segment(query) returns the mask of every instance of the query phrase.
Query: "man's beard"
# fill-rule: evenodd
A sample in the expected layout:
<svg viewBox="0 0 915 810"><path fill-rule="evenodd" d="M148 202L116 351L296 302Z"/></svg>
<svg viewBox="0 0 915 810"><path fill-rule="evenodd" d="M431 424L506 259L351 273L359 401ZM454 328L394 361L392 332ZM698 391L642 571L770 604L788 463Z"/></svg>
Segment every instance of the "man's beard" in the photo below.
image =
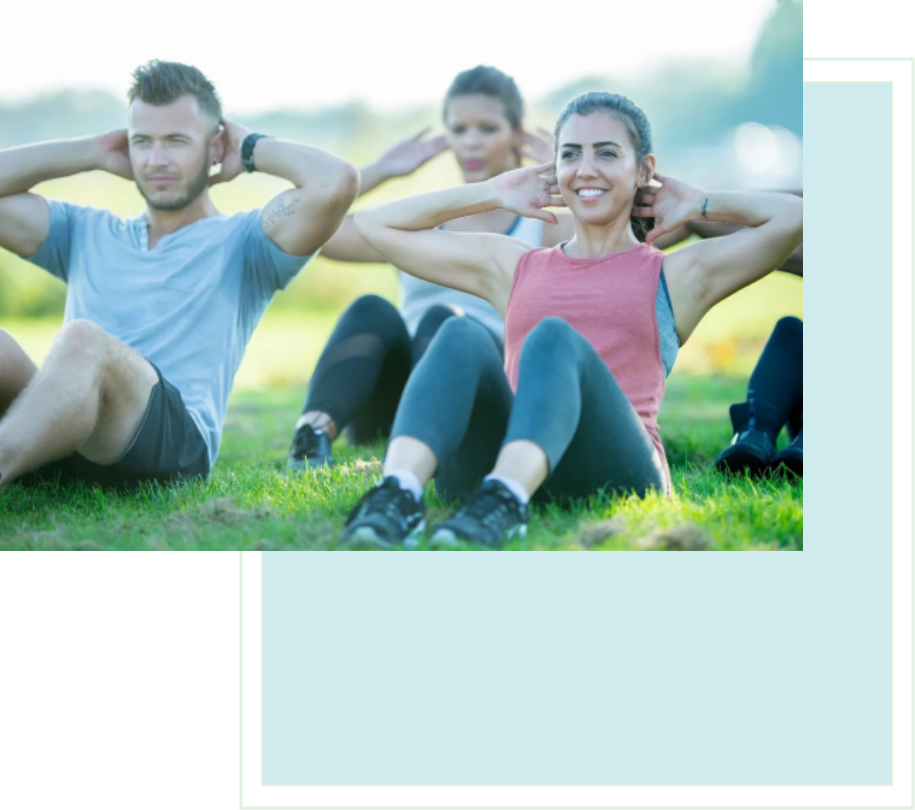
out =
<svg viewBox="0 0 915 810"><path fill-rule="evenodd" d="M155 210L169 212L182 210L192 204L209 185L209 167L205 160L201 170L188 187L186 193L179 198L164 202L156 202L149 197L140 183L136 184L139 191L150 207Z"/></svg>

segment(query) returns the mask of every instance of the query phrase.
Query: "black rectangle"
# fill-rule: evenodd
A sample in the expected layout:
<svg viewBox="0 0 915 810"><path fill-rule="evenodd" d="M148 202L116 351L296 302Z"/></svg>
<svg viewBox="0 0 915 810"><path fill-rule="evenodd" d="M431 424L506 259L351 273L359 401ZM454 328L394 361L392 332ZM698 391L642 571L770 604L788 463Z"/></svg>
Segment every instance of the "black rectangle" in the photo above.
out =
<svg viewBox="0 0 915 810"><path fill-rule="evenodd" d="M242 629L244 633L244 645L242 665L244 706L242 746L242 805L260 806L261 800L261 551L242 551L243 596L242 619Z"/></svg>
<svg viewBox="0 0 915 810"><path fill-rule="evenodd" d="M912 803L912 551L893 551L893 807L909 807Z"/></svg>

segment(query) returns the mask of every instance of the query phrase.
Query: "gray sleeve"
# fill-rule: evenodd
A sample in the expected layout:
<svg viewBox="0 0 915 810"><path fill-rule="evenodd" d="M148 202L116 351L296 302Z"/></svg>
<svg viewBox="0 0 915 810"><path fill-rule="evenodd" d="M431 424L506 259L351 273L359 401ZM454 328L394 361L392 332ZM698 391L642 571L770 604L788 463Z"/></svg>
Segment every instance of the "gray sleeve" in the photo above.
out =
<svg viewBox="0 0 915 810"><path fill-rule="evenodd" d="M315 253L304 256L296 256L286 253L276 246L264 231L261 220L261 208L244 214L247 220L245 244L245 264L248 276L266 293L270 295L280 289L285 289L292 280Z"/></svg>
<svg viewBox="0 0 915 810"><path fill-rule="evenodd" d="M50 224L47 238L37 252L26 260L67 282L70 260L70 254L74 231L85 217L85 211L83 207L60 201L47 199L50 212Z"/></svg>

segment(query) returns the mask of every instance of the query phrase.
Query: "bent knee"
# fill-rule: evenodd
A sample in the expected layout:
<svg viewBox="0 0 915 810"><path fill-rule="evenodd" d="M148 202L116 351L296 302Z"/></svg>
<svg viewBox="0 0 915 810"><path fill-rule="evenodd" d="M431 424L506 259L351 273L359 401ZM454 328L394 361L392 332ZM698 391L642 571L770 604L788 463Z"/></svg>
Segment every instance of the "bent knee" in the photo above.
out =
<svg viewBox="0 0 915 810"><path fill-rule="evenodd" d="M802 320L794 316L785 316L778 320L773 333L796 334L802 334L803 330L803 324Z"/></svg>
<svg viewBox="0 0 915 810"><path fill-rule="evenodd" d="M373 319L395 318L399 320L401 316L395 306L385 299L375 294L368 294L356 299L347 309L344 317L352 317L360 320Z"/></svg>
<svg viewBox="0 0 915 810"><path fill-rule="evenodd" d="M524 342L521 355L522 359L526 355L559 352L566 352L579 341L584 339L564 319L552 316L543 319L530 332Z"/></svg>
<svg viewBox="0 0 915 810"><path fill-rule="evenodd" d="M430 352L434 347L437 352L445 352L461 357L467 352L484 351L494 347L494 342L486 328L469 318L463 317L448 317L437 331L434 340L430 346Z"/></svg>
<svg viewBox="0 0 915 810"><path fill-rule="evenodd" d="M96 324L87 320L78 319L69 322L58 332L49 354L49 359L54 358L79 368L102 368L112 360L122 358L124 352L129 352L129 347Z"/></svg>
<svg viewBox="0 0 915 810"><path fill-rule="evenodd" d="M57 334L52 350L82 353L99 349L113 338L99 326L93 322L82 319L76 319L65 324Z"/></svg>
<svg viewBox="0 0 915 810"><path fill-rule="evenodd" d="M429 308L423 315L419 322L417 329L417 335L424 335L428 336L436 333L443 323L449 319L464 314L458 308L454 308L444 305L438 304Z"/></svg>

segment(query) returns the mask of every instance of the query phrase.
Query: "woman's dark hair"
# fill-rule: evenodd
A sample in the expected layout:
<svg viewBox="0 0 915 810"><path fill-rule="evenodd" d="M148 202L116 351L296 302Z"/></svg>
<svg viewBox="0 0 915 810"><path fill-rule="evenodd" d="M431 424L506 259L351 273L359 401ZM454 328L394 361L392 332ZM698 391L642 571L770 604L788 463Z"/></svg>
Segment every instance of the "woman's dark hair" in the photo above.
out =
<svg viewBox="0 0 915 810"><path fill-rule="evenodd" d="M446 94L444 104L444 111L446 115L449 102L455 97L474 94L480 94L492 97L502 102L506 116L513 129L517 129L523 120L524 108L523 100L513 78L494 67L481 65L457 74Z"/></svg>
<svg viewBox="0 0 915 810"><path fill-rule="evenodd" d="M636 160L640 163L652 150L652 140L650 124L643 111L629 99L621 95L604 92L590 92L578 96L568 103L558 118L554 133L554 148L558 150L560 131L565 122L573 115L585 116L599 112L607 113L626 124L630 138L636 150ZM631 217L631 225L636 238L643 243L646 235L654 226L654 218Z"/></svg>

